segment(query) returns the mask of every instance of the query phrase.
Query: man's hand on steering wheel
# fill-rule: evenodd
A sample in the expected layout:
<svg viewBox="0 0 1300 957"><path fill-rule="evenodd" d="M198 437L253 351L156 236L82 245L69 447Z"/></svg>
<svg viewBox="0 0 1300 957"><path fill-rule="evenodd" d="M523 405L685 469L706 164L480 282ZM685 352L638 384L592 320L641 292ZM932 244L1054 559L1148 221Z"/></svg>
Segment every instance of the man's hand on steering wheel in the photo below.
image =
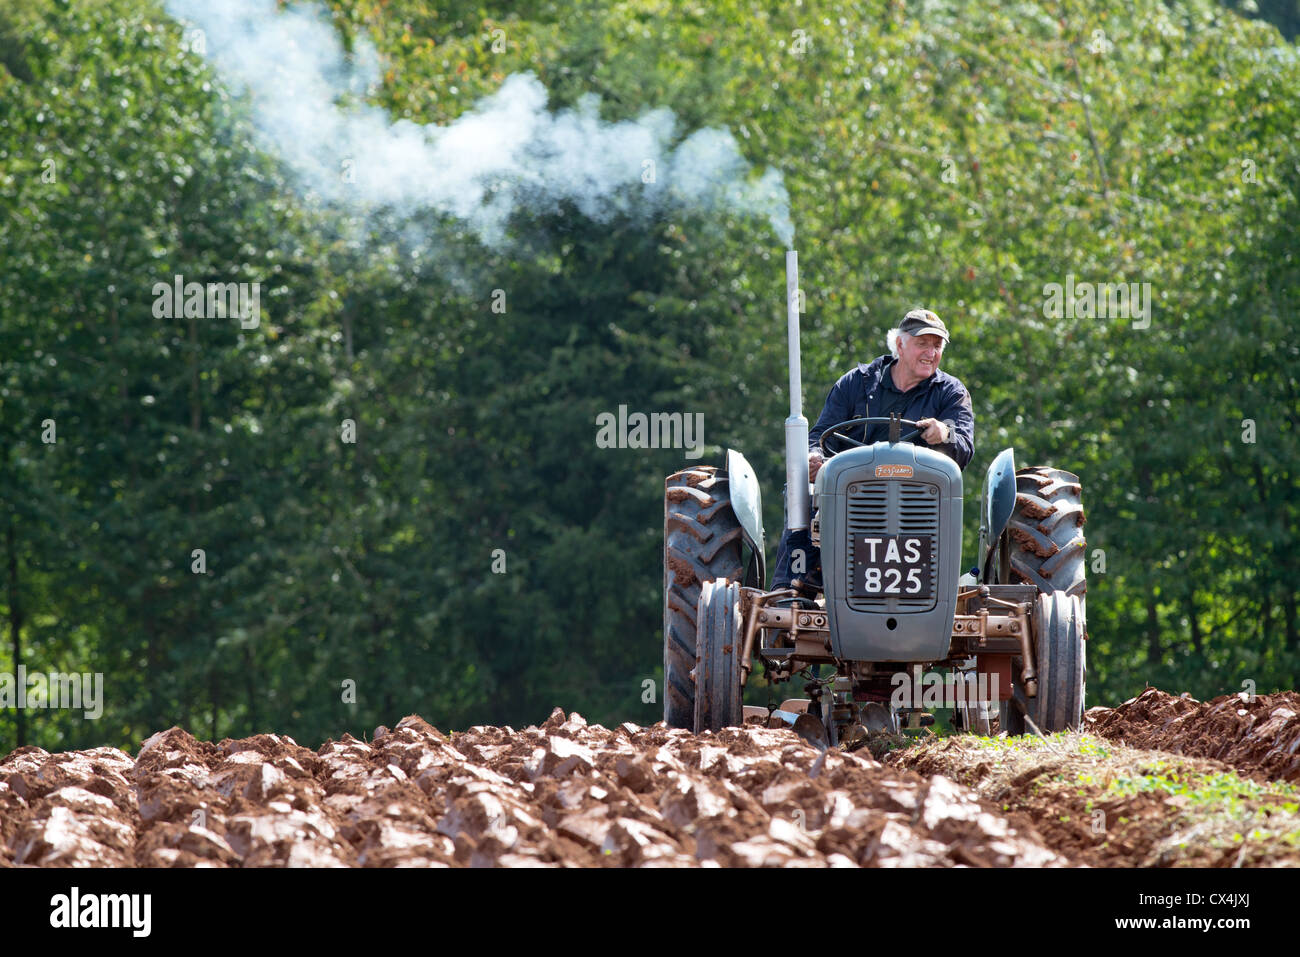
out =
<svg viewBox="0 0 1300 957"><path fill-rule="evenodd" d="M916 425L922 429L921 437L927 444L936 445L949 442L951 430L945 423L935 418L928 417L916 421Z"/></svg>

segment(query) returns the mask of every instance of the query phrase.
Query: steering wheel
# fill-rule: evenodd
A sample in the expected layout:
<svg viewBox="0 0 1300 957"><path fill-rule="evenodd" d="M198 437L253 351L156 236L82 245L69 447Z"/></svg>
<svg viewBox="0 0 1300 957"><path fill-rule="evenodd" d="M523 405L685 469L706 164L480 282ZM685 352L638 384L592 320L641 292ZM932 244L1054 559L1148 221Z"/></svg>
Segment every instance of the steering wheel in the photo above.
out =
<svg viewBox="0 0 1300 957"><path fill-rule="evenodd" d="M862 417L844 421L830 427L823 432L819 439L819 444L823 452L828 457L838 454L827 447L827 439L833 436L841 442L846 443L854 447L865 447L865 443L856 440L840 433L850 428L865 424L888 424L892 420L888 417L878 416L874 417ZM921 429L917 422L909 419L900 419L900 424L907 426L916 426L912 431L904 435L900 435L899 441L910 441L921 433Z"/></svg>

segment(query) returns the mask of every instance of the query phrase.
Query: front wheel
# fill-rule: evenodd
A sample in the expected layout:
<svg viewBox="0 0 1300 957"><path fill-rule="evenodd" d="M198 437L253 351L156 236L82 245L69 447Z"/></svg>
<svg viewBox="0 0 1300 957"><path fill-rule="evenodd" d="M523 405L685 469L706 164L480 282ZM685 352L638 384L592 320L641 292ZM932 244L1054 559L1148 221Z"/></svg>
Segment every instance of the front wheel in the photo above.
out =
<svg viewBox="0 0 1300 957"><path fill-rule="evenodd" d="M724 579L705 582L702 588L697 611L697 662L694 671L694 731L698 733L736 726L742 723L741 657L743 640L741 622L739 584Z"/></svg>
<svg viewBox="0 0 1300 957"><path fill-rule="evenodd" d="M1017 676L1014 686L1017 698L1029 706L1029 715L1043 734L1076 729L1081 725L1084 706L1086 649L1084 607L1080 596L1056 591L1039 596L1034 620L1037 686L1037 697L1027 699ZM1010 735L1023 734L1027 727L1017 700L1001 704L1000 719L1002 728Z"/></svg>

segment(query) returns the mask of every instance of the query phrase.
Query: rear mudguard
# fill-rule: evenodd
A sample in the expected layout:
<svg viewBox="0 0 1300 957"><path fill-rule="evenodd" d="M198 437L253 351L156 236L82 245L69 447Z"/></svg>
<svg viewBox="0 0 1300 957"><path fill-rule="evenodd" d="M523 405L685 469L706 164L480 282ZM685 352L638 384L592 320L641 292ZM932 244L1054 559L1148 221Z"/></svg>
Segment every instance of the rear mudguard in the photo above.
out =
<svg viewBox="0 0 1300 957"><path fill-rule="evenodd" d="M760 586L767 580L766 575L760 487L753 469L741 453L728 448L726 467L729 481L732 509L741 525L744 537L756 556L758 567L758 582Z"/></svg>
<svg viewBox="0 0 1300 957"><path fill-rule="evenodd" d="M1014 511L1016 500L1016 482L1013 448L1006 448L997 455L987 470L981 496L981 520L978 557L980 561L979 570L980 581L987 583L1005 583L1003 562L995 557L1004 532Z"/></svg>

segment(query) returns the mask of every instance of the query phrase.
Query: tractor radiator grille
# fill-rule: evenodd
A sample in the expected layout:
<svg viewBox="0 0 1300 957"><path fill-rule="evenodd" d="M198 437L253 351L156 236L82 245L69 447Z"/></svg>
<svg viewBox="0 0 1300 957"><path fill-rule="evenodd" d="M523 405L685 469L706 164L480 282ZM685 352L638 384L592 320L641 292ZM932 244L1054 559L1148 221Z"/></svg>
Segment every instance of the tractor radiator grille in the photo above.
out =
<svg viewBox="0 0 1300 957"><path fill-rule="evenodd" d="M938 579L940 500L937 486L927 483L886 480L857 482L850 485L847 501L847 529L845 595L849 592L854 576L852 549L853 536L860 534L920 534L933 536L930 557L930 576L931 596L924 598L889 597L885 598L848 598L849 607L859 611L904 613L926 611L936 606Z"/></svg>

